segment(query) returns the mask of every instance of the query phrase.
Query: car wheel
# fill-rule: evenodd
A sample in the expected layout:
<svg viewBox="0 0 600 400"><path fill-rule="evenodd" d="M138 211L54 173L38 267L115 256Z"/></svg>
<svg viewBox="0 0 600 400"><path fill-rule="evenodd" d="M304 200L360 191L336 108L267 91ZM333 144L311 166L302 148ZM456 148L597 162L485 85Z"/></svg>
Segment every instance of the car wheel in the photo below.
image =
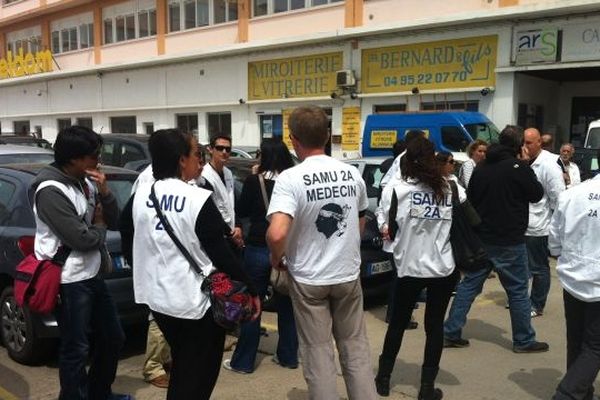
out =
<svg viewBox="0 0 600 400"><path fill-rule="evenodd" d="M12 287L6 287L2 292L0 299L0 333L2 341L5 346L10 357L15 361L22 364L31 365L37 364L46 359L51 348L52 340L37 338L34 331L31 312L25 307L19 307L16 303L14 292Z"/></svg>

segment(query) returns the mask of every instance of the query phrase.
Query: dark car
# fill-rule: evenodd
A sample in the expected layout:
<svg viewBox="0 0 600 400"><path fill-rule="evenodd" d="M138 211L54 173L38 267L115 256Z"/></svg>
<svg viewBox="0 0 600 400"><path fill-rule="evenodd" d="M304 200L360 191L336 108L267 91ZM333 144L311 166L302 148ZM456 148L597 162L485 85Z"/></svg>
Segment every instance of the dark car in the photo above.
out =
<svg viewBox="0 0 600 400"><path fill-rule="evenodd" d="M104 142L101 152L101 160L102 164L120 167L140 171L138 164L143 161L151 159L148 147L148 142L151 135L141 134L127 134L109 133L101 135Z"/></svg>
<svg viewBox="0 0 600 400"><path fill-rule="evenodd" d="M361 282L364 296L367 297L386 294L394 276L395 272L389 258L389 255L382 250L383 241L379 231L374 213L368 210L365 215L366 219L365 228L361 240ZM239 198L244 181L252 172L252 166L257 164L256 160L238 158L234 159L230 159L227 165L234 175L234 185L236 198Z"/></svg>
<svg viewBox="0 0 600 400"><path fill-rule="evenodd" d="M573 157L573 161L579 166L580 170L581 180L583 181L592 178L596 175L600 173L600 149L582 148L577 148Z"/></svg>
<svg viewBox="0 0 600 400"><path fill-rule="evenodd" d="M11 144L15 145L24 146L39 147L45 149L52 150L52 145L45 139L41 138L31 135L26 135L6 134L4 133L0 135L0 144Z"/></svg>
<svg viewBox="0 0 600 400"><path fill-rule="evenodd" d="M43 360L55 344L58 336L58 327L54 314L42 315L32 313L26 307L22 308L16 306L12 286L15 267L25 255L33 252L35 221L32 209L32 199L28 189L34 177L44 165L40 164L19 164L0 167L0 250L0 333L0 337L10 357L17 362L25 364L34 364ZM113 261L113 272L105 276L107 285L118 310L123 325L141 324L148 320L146 307L135 304L134 299L131 268L125 261L121 253L120 233L108 230L107 239L107 246ZM110 187L121 209L129 198L132 185L138 173L120 168L103 167Z"/></svg>

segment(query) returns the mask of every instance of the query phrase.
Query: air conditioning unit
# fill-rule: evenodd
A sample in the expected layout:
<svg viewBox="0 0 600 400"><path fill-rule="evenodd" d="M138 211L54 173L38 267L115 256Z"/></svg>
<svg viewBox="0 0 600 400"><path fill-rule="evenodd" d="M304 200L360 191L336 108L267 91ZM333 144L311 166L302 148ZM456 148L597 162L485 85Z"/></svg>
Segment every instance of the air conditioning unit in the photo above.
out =
<svg viewBox="0 0 600 400"><path fill-rule="evenodd" d="M350 87L355 86L356 82L355 76L353 70L341 70L336 72L336 83L338 87Z"/></svg>

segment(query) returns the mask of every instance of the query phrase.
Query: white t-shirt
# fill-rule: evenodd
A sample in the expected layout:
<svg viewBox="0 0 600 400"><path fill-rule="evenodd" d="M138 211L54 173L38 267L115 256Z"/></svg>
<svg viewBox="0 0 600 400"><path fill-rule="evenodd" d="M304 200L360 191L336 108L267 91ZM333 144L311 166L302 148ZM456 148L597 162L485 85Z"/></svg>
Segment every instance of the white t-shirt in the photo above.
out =
<svg viewBox="0 0 600 400"><path fill-rule="evenodd" d="M385 213L389 216L391 197L395 192L398 202L396 218L398 230L393 242L393 249L394 259L399 277L407 276L428 278L449 276L453 272L455 265L449 238L452 221L452 196L450 188L446 188L446 194L442 200L437 199L431 188L412 179L403 180L396 185L385 190L382 196L382 203L386 204Z"/></svg>
<svg viewBox="0 0 600 400"><path fill-rule="evenodd" d="M289 271L293 278L301 283L311 285L328 285L348 282L358 278L361 264L360 243L359 212L366 210L368 206L366 186L358 170L354 167L324 155L310 156L300 164L281 173L276 182L267 214L269 218L273 214L279 212L290 215L293 220L287 239L285 254Z"/></svg>

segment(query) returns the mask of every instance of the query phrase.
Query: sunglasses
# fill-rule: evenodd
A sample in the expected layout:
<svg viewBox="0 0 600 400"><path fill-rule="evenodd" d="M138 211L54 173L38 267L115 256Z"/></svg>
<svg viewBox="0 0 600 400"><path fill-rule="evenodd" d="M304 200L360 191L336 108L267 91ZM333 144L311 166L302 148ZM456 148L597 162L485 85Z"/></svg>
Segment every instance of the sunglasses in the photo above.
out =
<svg viewBox="0 0 600 400"><path fill-rule="evenodd" d="M227 146L217 145L213 147L215 148L214 149L220 152L221 152L225 151L226 153L230 153L232 149L231 146Z"/></svg>
<svg viewBox="0 0 600 400"><path fill-rule="evenodd" d="M453 159L449 160L448 159L447 163L453 165L455 164L455 160Z"/></svg>

